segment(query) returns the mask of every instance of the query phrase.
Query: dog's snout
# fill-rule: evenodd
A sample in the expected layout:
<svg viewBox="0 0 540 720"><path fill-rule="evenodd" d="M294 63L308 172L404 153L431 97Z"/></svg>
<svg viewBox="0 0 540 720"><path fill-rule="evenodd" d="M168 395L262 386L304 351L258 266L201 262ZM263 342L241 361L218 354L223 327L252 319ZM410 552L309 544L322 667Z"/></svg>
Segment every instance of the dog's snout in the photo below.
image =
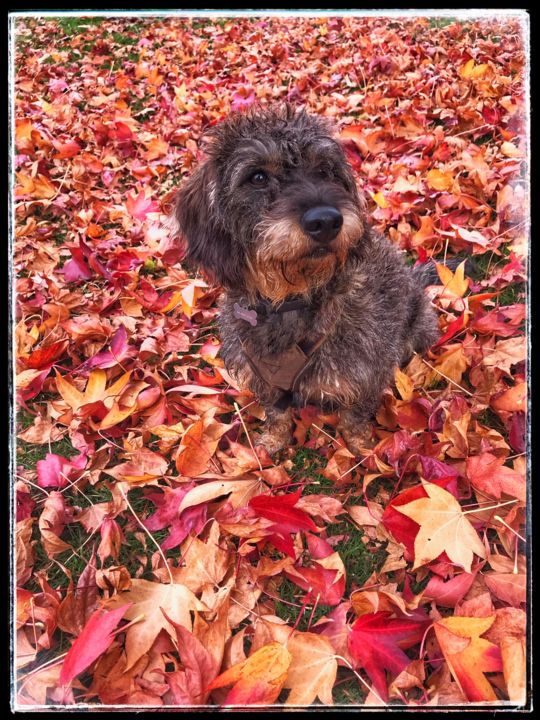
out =
<svg viewBox="0 0 540 720"><path fill-rule="evenodd" d="M302 228L313 240L323 243L327 243L334 239L338 234L343 224L343 216L335 207L327 206L317 206L310 209L302 216L300 224Z"/></svg>

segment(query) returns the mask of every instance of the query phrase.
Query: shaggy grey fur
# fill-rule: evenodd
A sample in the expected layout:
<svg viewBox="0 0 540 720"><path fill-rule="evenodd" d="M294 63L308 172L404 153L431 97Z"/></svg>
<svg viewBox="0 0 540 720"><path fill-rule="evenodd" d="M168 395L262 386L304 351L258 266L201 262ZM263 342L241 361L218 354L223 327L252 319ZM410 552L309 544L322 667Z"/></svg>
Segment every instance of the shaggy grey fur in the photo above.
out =
<svg viewBox="0 0 540 720"><path fill-rule="evenodd" d="M291 409L278 410L275 405L282 392L266 384L251 368L243 348L262 357L277 357L296 342L315 342L322 332L326 339L313 354L294 391L293 405L314 404L341 410L341 431L349 447L357 454L366 444L370 431L369 422L379 406L383 390L391 384L396 366L403 365L414 352L423 353L438 337L436 317L422 290L432 279L429 269L409 269L394 246L370 227L343 150L323 119L287 107L232 115L212 130L207 160L190 178L178 193L176 217L187 244L188 258L204 268L225 290L219 321L222 343L221 353L228 371L257 396L267 411L267 428L260 440L272 453L290 441ZM349 229L323 249L301 230L301 218L308 209L327 204L342 212ZM260 318L255 326L234 315L235 302L247 308L266 296L277 306L288 297L304 297L305 307ZM288 282L292 291L284 298Z"/></svg>

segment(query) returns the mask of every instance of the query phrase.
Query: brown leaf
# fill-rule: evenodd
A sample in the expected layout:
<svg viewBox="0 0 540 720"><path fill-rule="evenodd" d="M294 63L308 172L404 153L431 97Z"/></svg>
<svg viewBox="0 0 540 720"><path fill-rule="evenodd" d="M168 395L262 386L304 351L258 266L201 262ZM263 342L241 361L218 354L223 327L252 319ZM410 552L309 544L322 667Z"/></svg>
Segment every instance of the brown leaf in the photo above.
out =
<svg viewBox="0 0 540 720"><path fill-rule="evenodd" d="M484 576L484 581L491 592L498 598L510 604L515 607L519 607L526 602L526 575L521 573L486 573Z"/></svg>
<svg viewBox="0 0 540 720"><path fill-rule="evenodd" d="M57 622L61 630L75 636L80 634L93 612L97 609L99 598L96 580L95 555L94 552L80 576L75 590L72 583L58 609Z"/></svg>
<svg viewBox="0 0 540 720"><path fill-rule="evenodd" d="M65 505L64 496L59 491L52 491L45 502L38 523L41 534L43 546L48 555L52 557L71 548L71 546L59 537L63 531L66 519L65 514Z"/></svg>
<svg viewBox="0 0 540 720"><path fill-rule="evenodd" d="M184 585L194 593L199 593L205 586L209 585L213 588L219 585L231 565L231 557L224 540L220 542L220 525L216 522L211 522L207 540L203 541L196 537L190 537L181 545L180 555L182 559L182 566L172 571L175 582Z"/></svg>
<svg viewBox="0 0 540 720"><path fill-rule="evenodd" d="M34 562L34 558L33 545L31 541L34 519L29 517L16 523L15 533L16 575L16 579L17 585L22 586L28 581L31 576Z"/></svg>
<svg viewBox="0 0 540 720"><path fill-rule="evenodd" d="M130 627L126 633L126 641L127 669L131 668L148 650L159 633L163 629L167 631L171 637L175 637L174 629L161 612L164 609L168 616L191 631L192 625L190 610L202 610L206 608L186 586L175 583L171 584L163 584L135 578L131 583L130 589L114 596L107 600L105 606L109 610L129 603L133 603L124 616L130 621L143 615L143 619Z"/></svg>

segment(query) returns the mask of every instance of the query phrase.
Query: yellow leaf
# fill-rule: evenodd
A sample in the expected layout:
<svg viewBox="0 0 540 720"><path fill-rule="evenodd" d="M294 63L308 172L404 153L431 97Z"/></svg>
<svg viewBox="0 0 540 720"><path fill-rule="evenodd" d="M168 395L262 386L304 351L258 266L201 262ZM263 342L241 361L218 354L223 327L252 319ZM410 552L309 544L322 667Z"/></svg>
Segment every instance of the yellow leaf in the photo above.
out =
<svg viewBox="0 0 540 720"><path fill-rule="evenodd" d="M395 381L398 392L401 398L406 401L410 401L412 399L414 391L414 385L411 379L404 373L398 368L396 368L395 373Z"/></svg>
<svg viewBox="0 0 540 720"><path fill-rule="evenodd" d="M468 360L463 349L463 344L452 345L445 353L438 357L435 367L441 374L459 384L461 380L462 376L469 364ZM432 382L435 378L440 381L441 377L437 373L433 373Z"/></svg>
<svg viewBox="0 0 540 720"><path fill-rule="evenodd" d="M490 400L490 404L496 411L511 412L522 412L526 410L527 396L527 384L524 382L517 382L516 385L507 390L497 397Z"/></svg>
<svg viewBox="0 0 540 720"><path fill-rule="evenodd" d="M106 372L102 369L95 369L90 373L84 393L80 391L70 383L56 371L56 381L57 389L64 400L73 410L77 410L86 405L99 401L103 401L107 398L116 396L129 380L132 371L130 371L121 376L113 385L106 389Z"/></svg>
<svg viewBox="0 0 540 720"><path fill-rule="evenodd" d="M525 639L509 636L501 639L500 645L503 667L503 673L510 701L522 705L525 703L526 695L526 654Z"/></svg>
<svg viewBox="0 0 540 720"><path fill-rule="evenodd" d="M34 181L31 177L21 172L16 173L17 180L19 184L16 188L16 195L18 196L25 195L33 193L35 188Z"/></svg>
<svg viewBox="0 0 540 720"><path fill-rule="evenodd" d="M145 155L148 160L154 160L167 154L169 148L169 144L164 140L160 138L153 138L147 145L147 151Z"/></svg>
<svg viewBox="0 0 540 720"><path fill-rule="evenodd" d="M90 373L84 395L87 403L95 402L103 398L106 385L106 372L101 369L96 369Z"/></svg>
<svg viewBox="0 0 540 720"><path fill-rule="evenodd" d="M440 191L445 191L452 188L454 180L453 175L449 172L444 173L437 169L431 169L426 176L426 180L429 186L434 189Z"/></svg>
<svg viewBox="0 0 540 720"><path fill-rule="evenodd" d="M458 297L463 297L469 285L469 280L464 275L466 261L464 260L456 269L455 274L445 264L435 263L439 278L446 291Z"/></svg>
<svg viewBox="0 0 540 720"><path fill-rule="evenodd" d="M378 192L372 195L373 199L379 207L383 208L387 208L389 205L388 201L386 199L382 193L383 192Z"/></svg>
<svg viewBox="0 0 540 720"><path fill-rule="evenodd" d="M173 293L173 294L170 300L160 311L161 313L165 313L175 308L178 304L182 302L182 294L179 290Z"/></svg>
<svg viewBox="0 0 540 720"><path fill-rule="evenodd" d="M461 77L466 78L470 77L470 74L474 66L474 61L472 58L459 69L459 73Z"/></svg>
<svg viewBox="0 0 540 720"><path fill-rule="evenodd" d="M159 86L163 81L163 75L160 75L157 67L154 67L148 75L148 85Z"/></svg>
<svg viewBox="0 0 540 720"><path fill-rule="evenodd" d="M109 411L101 421L100 423L96 423L95 427L103 430L108 429L118 424L135 412L139 407L136 399L132 404L125 404L116 400L113 401L113 405ZM137 384L139 391L148 386L147 383L142 382Z"/></svg>
<svg viewBox="0 0 540 720"><path fill-rule="evenodd" d="M220 675L208 686L207 690L223 687L235 683L225 700L225 704L270 704L276 700L286 679L292 656L285 646L276 641L262 647L244 661L233 666Z"/></svg>
<svg viewBox="0 0 540 720"><path fill-rule="evenodd" d="M225 495L231 495L229 501L234 508L241 506L246 505L249 499L257 494L261 493L265 487L263 481L256 476L234 480L225 480L213 481L201 484L186 493L179 507L179 513L183 512L186 508L206 502Z"/></svg>
<svg viewBox="0 0 540 720"><path fill-rule="evenodd" d="M114 398L120 394L129 381L131 376L131 371L127 371L127 372L120 376L107 390L105 394L105 398L110 397Z"/></svg>
<svg viewBox="0 0 540 720"><path fill-rule="evenodd" d="M412 247L417 247L426 244L428 240L430 240L436 237L433 221L430 215L425 215L420 217L420 222L421 224L419 230L414 233L411 238L411 243Z"/></svg>
<svg viewBox="0 0 540 720"><path fill-rule="evenodd" d="M428 496L402 505L396 505L394 509L412 519L420 525L414 544L415 559L413 570L437 558L444 551L451 562L458 564L470 573L474 554L486 558L485 548L478 535L455 498L452 494L435 484L426 482L422 485Z"/></svg>
<svg viewBox="0 0 540 720"><path fill-rule="evenodd" d="M463 693L469 701L477 702L488 701L496 701L497 697L492 687L484 673L500 671L502 667L500 651L496 645L481 637L491 626L495 619L495 615L487 617L471 617L459 616L444 618L435 623L434 627L437 639L452 674Z"/></svg>
<svg viewBox="0 0 540 720"><path fill-rule="evenodd" d="M34 180L34 184L33 197L40 199L51 199L55 196L57 191L55 186L52 183L46 176L39 174Z"/></svg>
<svg viewBox="0 0 540 720"><path fill-rule="evenodd" d="M186 316L190 318L192 316L197 298L201 295L201 288L194 283L191 283L182 289L181 293L183 310Z"/></svg>
<svg viewBox="0 0 540 720"><path fill-rule="evenodd" d="M86 402L85 394L78 390L61 376L56 370L56 386L59 393L68 405L75 410L81 408Z"/></svg>
<svg viewBox="0 0 540 720"><path fill-rule="evenodd" d="M459 71L460 76L464 79L477 79L481 78L485 74L489 67L488 64L482 63L484 64L475 65L474 59L471 59L461 67Z"/></svg>
<svg viewBox="0 0 540 720"><path fill-rule="evenodd" d="M518 157L522 154L518 147L510 142L506 141L501 144L500 150L502 154L508 157Z"/></svg>

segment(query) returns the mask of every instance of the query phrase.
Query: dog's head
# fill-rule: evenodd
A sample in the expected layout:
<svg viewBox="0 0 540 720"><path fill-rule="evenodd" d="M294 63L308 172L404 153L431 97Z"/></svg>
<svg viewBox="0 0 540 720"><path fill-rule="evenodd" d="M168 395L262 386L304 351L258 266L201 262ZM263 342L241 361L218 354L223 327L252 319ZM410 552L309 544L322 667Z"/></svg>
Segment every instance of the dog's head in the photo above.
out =
<svg viewBox="0 0 540 720"><path fill-rule="evenodd" d="M195 171L178 193L176 215L180 231L187 240L187 257L202 267L224 287L243 290L253 297L258 293L277 303L290 294L305 294L327 282L362 236L364 205L358 193L352 173L339 142L333 138L328 123L323 119L286 106L279 109L267 109L233 114L210 131L206 162Z"/></svg>

